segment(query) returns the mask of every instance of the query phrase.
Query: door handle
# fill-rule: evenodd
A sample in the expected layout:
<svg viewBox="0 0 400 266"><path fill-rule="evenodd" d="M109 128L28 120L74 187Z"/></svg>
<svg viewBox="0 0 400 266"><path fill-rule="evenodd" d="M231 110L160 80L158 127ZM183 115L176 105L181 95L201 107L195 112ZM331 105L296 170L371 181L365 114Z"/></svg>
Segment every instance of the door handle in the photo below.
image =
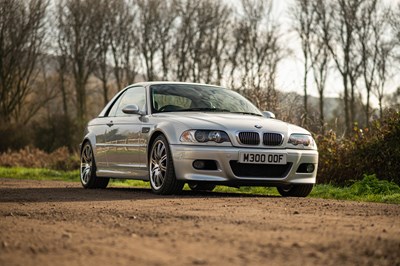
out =
<svg viewBox="0 0 400 266"><path fill-rule="evenodd" d="M110 127L113 126L113 121L111 121L106 124Z"/></svg>

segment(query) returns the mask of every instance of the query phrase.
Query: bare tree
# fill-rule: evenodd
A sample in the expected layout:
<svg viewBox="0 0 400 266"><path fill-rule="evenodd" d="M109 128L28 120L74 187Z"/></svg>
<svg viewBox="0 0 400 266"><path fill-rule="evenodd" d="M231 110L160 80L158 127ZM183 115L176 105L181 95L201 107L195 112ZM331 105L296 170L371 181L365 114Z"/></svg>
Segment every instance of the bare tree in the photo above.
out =
<svg viewBox="0 0 400 266"><path fill-rule="evenodd" d="M303 63L303 67L304 73L303 77L304 105L304 115L303 113L304 124L307 125L308 121L308 105L307 84L308 76L310 68L310 64L311 50L310 46L311 46L312 31L315 24L315 10L313 6L313 2L310 0L296 0L293 5L290 11L293 19L293 26L296 32L300 39L304 62Z"/></svg>
<svg viewBox="0 0 400 266"><path fill-rule="evenodd" d="M146 79L150 81L159 79L156 75L156 68L157 54L160 46L156 29L159 22L159 18L162 16L162 12L161 7L162 1L156 0L138 0L139 14L139 22L140 38L141 52L144 59L146 69Z"/></svg>
<svg viewBox="0 0 400 266"><path fill-rule="evenodd" d="M177 63L175 68L176 78L181 81L189 81L211 83L209 82L220 84L222 79L227 62L226 57L229 38L229 31L227 31L231 22L232 11L230 7L221 1L213 1L209 0L201 1L197 1L180 0L178 3L177 13L179 17L176 24L177 25L174 58Z"/></svg>
<svg viewBox="0 0 400 266"><path fill-rule="evenodd" d="M19 116L19 120L18 122L24 125L28 124L39 112L41 110L49 103L54 100L59 96L59 91L54 89L56 82L56 77L53 72L49 70L48 66L52 58L45 54L40 56L37 60L35 70L36 68L37 73L34 77L30 83L30 93L28 97L24 100L23 105L22 112Z"/></svg>
<svg viewBox="0 0 400 266"><path fill-rule="evenodd" d="M93 74L101 81L102 85L102 94L104 103L104 107L108 103L109 99L108 97L109 91L110 67L109 57L110 47L110 37L109 32L114 30L111 26L112 7L108 1L99 1L97 7L98 19L92 23L96 23L95 27L97 30L94 34L95 41L97 42L97 59L95 62L95 66L93 70Z"/></svg>
<svg viewBox="0 0 400 266"><path fill-rule="evenodd" d="M386 8L382 5L381 1L375 0L367 0L363 8L363 11L358 26L358 31L361 49L360 48L362 59L362 68L365 87L367 92L365 109L366 123L367 127L369 125L370 109L370 98L372 92L376 92L380 105L380 109L382 109L383 90L387 74L388 63L391 47L390 43L384 37L388 30L389 27L387 18L389 14Z"/></svg>
<svg viewBox="0 0 400 266"><path fill-rule="evenodd" d="M189 22L193 33L192 37L189 41L189 53L191 61L191 81L209 83L212 81L219 83L221 78L224 67L221 61L221 56L224 52L224 47L227 41L226 36L226 28L229 22L230 9L222 2L206 1L202 1L200 5L196 8L194 18Z"/></svg>
<svg viewBox="0 0 400 266"><path fill-rule="evenodd" d="M277 25L273 20L271 14L272 4L264 1L256 0L241 0L243 12L243 16L236 22L237 26L234 30L235 45L230 56L231 60L231 67L230 75L232 87L238 90L254 101L257 106L261 109L276 110L277 106L277 96L275 86L277 67L283 55L283 49L280 43L279 29ZM234 82L239 80L240 82L240 89Z"/></svg>
<svg viewBox="0 0 400 266"><path fill-rule="evenodd" d="M397 49L397 53L395 55L397 61L400 62L400 50L399 52L400 44L400 3L398 3L396 7L394 9L390 16L390 24L393 34L393 38L394 44L395 44Z"/></svg>
<svg viewBox="0 0 400 266"><path fill-rule="evenodd" d="M176 70L176 78L180 81L184 81L188 80L191 73L190 71L192 67L192 62L187 60L190 55L191 44L193 43L193 39L195 35L194 29L192 27L192 22L196 15L196 11L199 7L201 3L200 1L187 1L183 0L178 2L177 11L180 21L178 27L175 45L176 49L175 48Z"/></svg>
<svg viewBox="0 0 400 266"><path fill-rule="evenodd" d="M163 15L158 18L159 22L156 26L157 35L157 39L159 44L159 48L161 55L162 73L162 79L167 81L171 71L170 67L173 53L174 50L173 43L174 34L177 34L177 32L173 32L175 29L175 24L177 17L177 5L178 5L176 0L170 1L162 1L162 2L159 8L162 10Z"/></svg>
<svg viewBox="0 0 400 266"><path fill-rule="evenodd" d="M134 3L129 2L129 3L124 0L110 1L110 10L112 13L110 19L110 28L108 31L112 56L114 75L118 91L122 89L126 85L134 82L139 70L138 70L140 51L139 35L135 29L137 21L136 21L138 10Z"/></svg>
<svg viewBox="0 0 400 266"><path fill-rule="evenodd" d="M56 61L55 68L55 74L57 77L57 81L55 85L59 92L58 104L61 104L61 111L58 107L62 121L61 123L64 125L63 133L64 144L70 151L74 150L75 146L73 142L73 123L71 120L71 114L74 110L71 109L72 92L71 79L72 74L71 67L71 63L68 56L67 46L63 35L59 33L57 28L50 32L52 36L54 41L55 61ZM51 16L51 23L58 26L59 18L57 12Z"/></svg>
<svg viewBox="0 0 400 266"><path fill-rule="evenodd" d="M325 130L325 124L324 103L326 83L329 70L329 66L331 59L329 49L325 44L331 42L331 36L332 18L330 15L329 5L324 0L318 0L313 3L313 7L315 14L314 24L310 40L312 42L308 46L310 57L311 65L313 72L314 81L316 85L319 95L319 120L321 133L324 134Z"/></svg>
<svg viewBox="0 0 400 266"><path fill-rule="evenodd" d="M58 39L58 45L57 64L56 71L58 74L58 87L60 91L61 95L62 111L63 112L62 116L64 121L63 122L65 126L65 144L71 152L73 149L72 138L70 132L71 128L70 115L69 104L70 96L68 88L69 86L69 75L70 77L69 65L66 49L62 40ZM60 37L62 36L57 36Z"/></svg>
<svg viewBox="0 0 400 266"><path fill-rule="evenodd" d="M98 44L95 37L95 33L98 32L98 25L96 21L101 20L100 13L92 7L98 5L98 1L94 0L60 0L57 5L58 15L58 28L59 40L64 48L65 55L71 63L71 66L74 79L77 112L78 128L82 129L86 120L86 105L87 83L90 76L93 73L98 54Z"/></svg>
<svg viewBox="0 0 400 266"><path fill-rule="evenodd" d="M37 66L38 58L42 51L45 36L44 25L45 14L47 6L47 1L43 0L31 0L27 1L21 0L0 0L0 116L3 123L20 122L21 109L27 97L32 91L32 81L36 78L40 68Z"/></svg>
<svg viewBox="0 0 400 266"><path fill-rule="evenodd" d="M68 98L69 98L67 90L67 83L69 71L68 70L69 68L68 63L67 52L65 51L66 47L65 48L64 43L62 40L58 39L58 50L59 54L57 54L57 65L56 70L58 74L59 78L59 86L62 98L62 106L63 112L65 117L69 117ZM57 36L60 37L62 36Z"/></svg>
<svg viewBox="0 0 400 266"><path fill-rule="evenodd" d="M383 100L385 95L386 83L388 77L390 72L391 59L394 57L393 53L394 47L393 42L389 41L387 42L383 42L377 47L378 51L377 62L377 68L378 78L373 82L375 82L374 86L375 90L373 91L377 97L379 103L380 117L383 117Z"/></svg>
<svg viewBox="0 0 400 266"><path fill-rule="evenodd" d="M355 94L356 84L361 74L361 65L360 54L356 47L357 41L356 26L360 18L360 14L362 3L366 0L337 0L331 4L332 6L332 21L336 22L332 26L332 38L325 43L331 53L337 69L342 77L344 91L345 123L347 132L351 128L354 121L355 113L355 104L356 96Z"/></svg>
<svg viewBox="0 0 400 266"><path fill-rule="evenodd" d="M392 37L391 42L386 42L386 45L383 46L380 53L379 68L379 75L383 77L387 77L388 69L386 66L387 61L384 57L385 55L389 55L389 59L394 60L395 65L399 65L397 64L400 63L400 3L398 3L393 9L389 17L389 21L391 28L392 33ZM382 103L384 91L384 87L381 83L377 88L375 93L378 97L380 109L380 116L382 117L383 112L382 108L383 103ZM393 98L388 101L399 108L400 104L400 87L398 87L396 91L392 94ZM398 73L399 69L397 66L396 70ZM383 79L386 80L386 78Z"/></svg>
<svg viewBox="0 0 400 266"><path fill-rule="evenodd" d="M232 28L232 9L225 5L220 4L216 6L215 11L215 19L217 19L213 27L213 36L210 41L212 57L214 62L214 69L208 68L207 80L213 81L217 84L221 84L223 79L223 75L229 61L228 58L228 54L230 39L230 32L225 29ZM212 79L210 73L216 73L216 77Z"/></svg>

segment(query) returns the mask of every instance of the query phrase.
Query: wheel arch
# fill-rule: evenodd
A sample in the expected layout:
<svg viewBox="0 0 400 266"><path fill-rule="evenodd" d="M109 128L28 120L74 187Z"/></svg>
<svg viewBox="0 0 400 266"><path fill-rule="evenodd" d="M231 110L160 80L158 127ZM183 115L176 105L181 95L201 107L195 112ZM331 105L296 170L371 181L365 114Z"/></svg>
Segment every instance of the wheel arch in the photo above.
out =
<svg viewBox="0 0 400 266"><path fill-rule="evenodd" d="M155 130L151 136L150 136L147 147L147 162L149 163L150 154L152 146L155 140L158 136L163 135L167 140L169 142L168 138L164 132L160 130Z"/></svg>
<svg viewBox="0 0 400 266"><path fill-rule="evenodd" d="M89 139L88 138L84 138L86 139L83 139L82 143L80 145L80 155L82 153L84 146L86 143L87 142L89 142L92 147L92 144L91 144Z"/></svg>
<svg viewBox="0 0 400 266"><path fill-rule="evenodd" d="M82 153L82 151L83 147L86 142L90 142L88 143L90 144L94 155L96 155L96 145L95 145L96 143L95 136L91 134L87 134L83 139L80 145L80 153Z"/></svg>

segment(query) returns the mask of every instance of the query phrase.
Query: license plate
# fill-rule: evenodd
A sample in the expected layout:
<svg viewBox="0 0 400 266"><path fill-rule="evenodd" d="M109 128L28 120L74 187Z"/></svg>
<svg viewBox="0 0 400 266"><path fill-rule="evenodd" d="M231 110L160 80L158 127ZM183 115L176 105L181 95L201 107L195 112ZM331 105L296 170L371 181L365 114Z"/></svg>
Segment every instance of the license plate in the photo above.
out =
<svg viewBox="0 0 400 266"><path fill-rule="evenodd" d="M283 153L270 153L250 152L239 152L239 163L258 164L286 164L287 162L287 154Z"/></svg>

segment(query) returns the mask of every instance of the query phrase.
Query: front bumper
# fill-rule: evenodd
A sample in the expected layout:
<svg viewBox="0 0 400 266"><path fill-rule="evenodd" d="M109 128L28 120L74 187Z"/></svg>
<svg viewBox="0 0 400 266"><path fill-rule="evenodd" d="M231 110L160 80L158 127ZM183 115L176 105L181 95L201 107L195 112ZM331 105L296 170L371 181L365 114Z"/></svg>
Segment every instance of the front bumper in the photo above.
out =
<svg viewBox="0 0 400 266"><path fill-rule="evenodd" d="M260 149L256 149L233 147L218 147L183 145L170 145L171 151L175 168L175 173L178 180L191 181L198 181L219 183L223 183L233 185L249 185L272 186L288 184L315 184L318 164L318 151L314 150L280 149L275 149L271 150L265 149L262 151L272 151L278 153L280 152L287 153L287 162L291 165L283 176L272 176L266 173L266 177L260 176L239 176L235 175L230 163L239 160L239 151L254 152L260 152ZM194 160L212 160L216 162L217 166L217 170L198 170L193 167ZM297 173L300 163L312 163L316 167L312 173Z"/></svg>

